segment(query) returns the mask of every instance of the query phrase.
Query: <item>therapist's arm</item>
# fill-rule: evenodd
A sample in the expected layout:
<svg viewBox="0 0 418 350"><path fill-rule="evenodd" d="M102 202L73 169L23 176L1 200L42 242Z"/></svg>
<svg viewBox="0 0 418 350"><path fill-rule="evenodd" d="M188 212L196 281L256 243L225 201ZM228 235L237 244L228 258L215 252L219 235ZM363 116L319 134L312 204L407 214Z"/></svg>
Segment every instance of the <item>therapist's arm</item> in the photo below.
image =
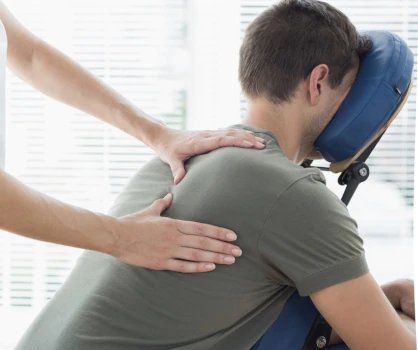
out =
<svg viewBox="0 0 418 350"><path fill-rule="evenodd" d="M210 131L201 132L179 131L168 128L161 122L151 117L134 105L113 89L70 58L33 34L17 21L4 4L0 2L0 17L5 27L8 39L7 62L9 67L15 74L41 92L53 98L98 118L118 128L143 142L155 150L158 155L171 167L176 184L185 176L184 161L194 155L204 153L220 147L233 146L263 149L265 140L256 137L250 132L242 130Z"/></svg>
<svg viewBox="0 0 418 350"><path fill-rule="evenodd" d="M336 331L351 350L391 350L395 349L410 350L416 350L416 341L415 336L402 321L384 293L371 274L369 273L361 277L327 288L311 295L311 299L319 311L331 326Z"/></svg>
<svg viewBox="0 0 418 350"><path fill-rule="evenodd" d="M230 231L210 226L160 218L158 214L171 203L171 197L164 199L140 214L121 219L115 219L64 204L30 189L1 171L0 184L0 228L35 239L107 252L131 264L152 268L188 272L199 272L210 271L214 263L232 263L223 259L241 255L231 252L232 245L217 240L234 241L226 236ZM148 116L107 85L69 58L31 33L19 23L0 0L0 18L5 27L8 40L7 63L13 72L37 89L49 96L95 116L115 126L148 144L171 166L177 184L185 174L183 162L191 156L224 146L254 147L260 149L265 146L252 133L241 131L206 132L198 133L174 131ZM190 260L197 262L184 262Z"/></svg>
<svg viewBox="0 0 418 350"><path fill-rule="evenodd" d="M228 264L232 263L224 260L225 256L241 255L232 253L232 249L239 249L238 247L218 240L233 240L237 237L233 232L212 226L160 217L161 213L170 205L172 198L171 194L156 202L149 208L137 214L120 218L116 218L86 210L66 204L40 193L24 185L0 169L0 229L38 240L97 251L109 254L127 263L158 270L169 270L188 273L212 271L215 265L211 263ZM232 234L233 238L228 238L227 234Z"/></svg>

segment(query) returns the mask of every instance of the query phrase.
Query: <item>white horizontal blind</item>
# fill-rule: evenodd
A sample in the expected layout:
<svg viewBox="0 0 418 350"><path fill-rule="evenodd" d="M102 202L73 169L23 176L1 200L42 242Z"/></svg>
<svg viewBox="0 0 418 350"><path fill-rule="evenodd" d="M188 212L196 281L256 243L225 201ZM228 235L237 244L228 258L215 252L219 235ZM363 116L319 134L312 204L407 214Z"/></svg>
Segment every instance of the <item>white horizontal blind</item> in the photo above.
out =
<svg viewBox="0 0 418 350"><path fill-rule="evenodd" d="M187 54L185 34L185 0L130 0L108 1L83 0L37 1L36 6L30 0L14 0L4 2L22 23L36 34L60 49L105 81L150 115L164 121L173 128L182 129L185 124L185 88L187 72L185 65ZM138 141L92 117L51 100L42 95L10 73L7 78L6 125L6 170L30 186L61 200L96 211L106 212L116 195L127 181L154 153ZM24 307L41 308L63 282L71 269L78 254L78 250L35 241L0 232L0 314L12 307Z"/></svg>
<svg viewBox="0 0 418 350"><path fill-rule="evenodd" d="M418 1L412 0L386 0L382 1L370 0L328 0L329 3L345 13L359 30L386 30L397 34L404 39L412 50L415 58L414 75L414 86L407 103L401 112L385 134L368 160L372 177L384 181L393 182L400 190L409 206L413 204L414 172L415 127L417 86L418 24ZM243 37L245 29L254 18L269 6L278 2L271 0L241 0L241 40ZM245 112L246 106L245 97L241 96L241 117Z"/></svg>

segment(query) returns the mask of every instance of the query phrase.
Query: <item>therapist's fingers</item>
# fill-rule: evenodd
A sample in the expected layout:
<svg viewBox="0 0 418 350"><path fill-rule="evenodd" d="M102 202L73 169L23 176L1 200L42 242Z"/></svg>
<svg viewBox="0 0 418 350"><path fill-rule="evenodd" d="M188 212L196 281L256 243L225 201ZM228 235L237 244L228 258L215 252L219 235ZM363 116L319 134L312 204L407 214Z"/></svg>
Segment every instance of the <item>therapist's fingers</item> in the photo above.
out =
<svg viewBox="0 0 418 350"><path fill-rule="evenodd" d="M184 273L194 273L209 272L214 270L216 266L212 263L200 263L190 262L182 260L170 259L167 263L165 270L166 269L167 270Z"/></svg>
<svg viewBox="0 0 418 350"><path fill-rule="evenodd" d="M168 193L164 198L156 200L151 206L143 211L142 212L143 215L149 214L150 215L160 216L162 212L166 210L171 204L173 199L173 197L172 193Z"/></svg>
<svg viewBox="0 0 418 350"><path fill-rule="evenodd" d="M184 235L178 240L182 247L187 248L191 248L203 250L211 252L219 253L227 255L230 255L238 257L242 255L242 251L238 246L224 242L218 240L205 237L190 235Z"/></svg>
<svg viewBox="0 0 418 350"><path fill-rule="evenodd" d="M240 256L242 252L238 246L223 241L226 240L232 241L237 238L236 234L232 231L222 228L210 225L192 222L176 220L176 226L178 231L184 234L183 236L179 238L179 243L184 247L195 248L218 253L229 254L236 256Z"/></svg>
<svg viewBox="0 0 418 350"><path fill-rule="evenodd" d="M249 148L264 149L265 147L265 141L263 138L255 137L250 141L241 138L233 131L227 131L220 134L211 136L206 138L203 144L199 146L204 150L214 149L232 146L235 147Z"/></svg>
<svg viewBox="0 0 418 350"><path fill-rule="evenodd" d="M195 235L208 237L220 240L230 241L234 241L237 239L237 235L232 231L228 229L206 224L195 222L179 220L175 220L177 230L185 234L190 235Z"/></svg>
<svg viewBox="0 0 418 350"><path fill-rule="evenodd" d="M184 162L194 156L206 153L222 147L232 146L246 148L265 149L265 139L256 136L252 131L235 129L211 131L185 131L175 130L166 128L161 131L164 135L161 139L162 141L153 148L163 161L170 165L174 178L174 183L177 184L185 177L185 171Z"/></svg>
<svg viewBox="0 0 418 350"><path fill-rule="evenodd" d="M186 174L186 172L183 161L177 159L175 160L174 160L169 164L173 174L174 178L174 183L177 184L183 179Z"/></svg>
<svg viewBox="0 0 418 350"><path fill-rule="evenodd" d="M208 262L218 264L225 264L229 265L235 263L235 257L231 255L215 253L203 250L190 248L181 248L176 251L176 258L190 261L201 262Z"/></svg>
<svg viewBox="0 0 418 350"><path fill-rule="evenodd" d="M124 262L133 265L140 266L156 270L169 270L190 273L206 272L214 269L215 264L232 264L235 258L242 254L241 249L236 245L229 243L237 238L236 234L230 230L206 224L179 220L159 216L171 205L173 198L172 194L168 194L163 198L156 201L148 208L138 213L115 219L116 228L112 228L113 238L110 254Z"/></svg>

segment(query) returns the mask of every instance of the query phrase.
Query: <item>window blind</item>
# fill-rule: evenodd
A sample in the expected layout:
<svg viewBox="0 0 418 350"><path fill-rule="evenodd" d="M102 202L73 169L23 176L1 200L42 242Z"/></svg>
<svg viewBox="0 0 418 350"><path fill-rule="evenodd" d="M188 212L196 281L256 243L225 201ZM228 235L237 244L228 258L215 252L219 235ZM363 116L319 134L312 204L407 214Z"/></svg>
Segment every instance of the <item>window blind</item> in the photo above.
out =
<svg viewBox="0 0 418 350"><path fill-rule="evenodd" d="M14 0L4 2L20 21L37 35L63 51L110 85L150 115L162 120L171 127L181 129L185 126L186 106L185 84L187 73L184 62L187 55L185 32L185 0L126 0L97 2L93 0L36 1L36 6L29 0ZM6 119L6 170L28 185L63 201L96 211L106 212L114 198L128 180L154 153L137 140L92 117L47 98L9 72L7 78ZM80 250L30 240L2 232L0 236L0 315L12 308L27 308L40 309L63 282L73 266Z"/></svg>

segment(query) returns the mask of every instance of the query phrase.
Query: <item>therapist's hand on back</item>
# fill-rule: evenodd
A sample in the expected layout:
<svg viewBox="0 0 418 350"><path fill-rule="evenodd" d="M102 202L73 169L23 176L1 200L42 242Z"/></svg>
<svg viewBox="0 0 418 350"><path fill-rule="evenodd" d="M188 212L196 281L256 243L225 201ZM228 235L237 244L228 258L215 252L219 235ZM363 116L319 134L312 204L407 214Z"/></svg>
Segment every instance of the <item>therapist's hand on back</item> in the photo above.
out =
<svg viewBox="0 0 418 350"><path fill-rule="evenodd" d="M149 208L139 213L118 219L117 234L115 249L110 253L115 257L129 264L133 264L156 270L168 270L186 273L206 272L214 269L216 264L232 264L236 258L242 254L239 247L223 241L233 241L237 238L235 233L229 230L205 224L171 219L159 216L171 203L173 196L169 194L162 199L158 200Z"/></svg>
<svg viewBox="0 0 418 350"><path fill-rule="evenodd" d="M235 258L242 254L240 248L224 241L233 241L237 238L235 233L229 230L209 225L194 222L190 222L161 217L160 214L169 207L173 199L172 194L168 194L165 198L158 200L150 207L142 212L119 219L119 224L117 234L116 245L111 254L124 262L150 268L156 270L168 270L188 273L205 272L213 270L216 264L231 264L235 262ZM186 173L184 165L184 161L195 155L205 153L221 147L234 146L261 149L265 148L264 139L256 137L252 132L240 130L205 131L201 132L179 131L164 127L157 133L161 136L156 139L156 145L150 144L164 161L169 164L172 170L175 184L179 183L184 177ZM140 232L135 230L140 225Z"/></svg>

